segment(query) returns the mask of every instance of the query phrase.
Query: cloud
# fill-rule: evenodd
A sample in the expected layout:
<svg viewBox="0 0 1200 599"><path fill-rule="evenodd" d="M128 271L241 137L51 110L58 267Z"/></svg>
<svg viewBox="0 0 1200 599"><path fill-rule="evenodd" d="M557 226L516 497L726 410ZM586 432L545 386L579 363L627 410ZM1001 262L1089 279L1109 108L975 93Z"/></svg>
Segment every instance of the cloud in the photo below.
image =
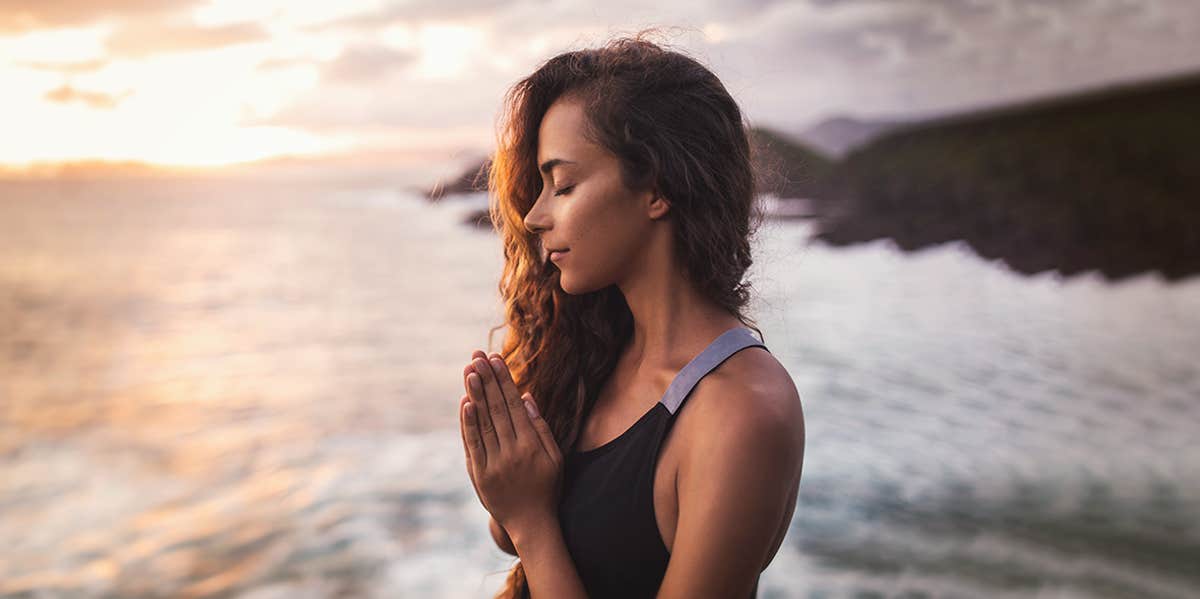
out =
<svg viewBox="0 0 1200 599"><path fill-rule="evenodd" d="M386 0L341 3L336 9L280 0L211 2L190 11L202 0L0 0L0 54L13 65L47 72L0 68L0 81L37 96L66 77L75 87L63 86L46 95L46 100L110 108L122 98L95 90L135 88L151 115L157 102L192 101L192 74L225 87L230 105L213 112L213 120L240 119L230 127L270 125L332 139L444 143L479 131L485 144L505 89L556 53L597 45L614 36L658 26L664 35L651 37L696 57L715 71L754 123L797 131L824 118L840 115L885 118L953 112L1200 67L1200 2L1185 0L666 0L650 4L621 0L604 1ZM3 38L4 29L76 25L102 21L102 25L78 32L67 29ZM233 53L192 54L142 61L140 57L226 47L241 44Z"/></svg>
<svg viewBox="0 0 1200 599"><path fill-rule="evenodd" d="M341 18L309 27L309 30L345 29L363 31L375 30L396 24L406 24L424 21L445 21L465 19L478 19L506 9L514 4L509 0L460 0L456 1L436 0L415 0L406 2L389 2L379 9Z"/></svg>
<svg viewBox="0 0 1200 599"><path fill-rule="evenodd" d="M88 25L94 22L115 17L125 18L131 15L163 15L177 12L201 2L200 0L0 0L0 34L20 33L37 29Z"/></svg>
<svg viewBox="0 0 1200 599"><path fill-rule="evenodd" d="M67 83L46 93L44 97L51 102L62 103L80 102L97 109L112 109L125 98L132 94L132 91L127 91L119 95L76 89Z"/></svg>
<svg viewBox="0 0 1200 599"><path fill-rule="evenodd" d="M58 62L40 61L19 62L15 63L19 66L39 70L56 72L61 74L70 75L93 72L105 66L109 62L105 59L92 59L94 60L74 61L62 61Z"/></svg>
<svg viewBox="0 0 1200 599"><path fill-rule="evenodd" d="M263 60L257 64L256 69L262 71L270 71L290 68L297 66L315 66L320 64L320 61L314 58L302 57L277 57Z"/></svg>
<svg viewBox="0 0 1200 599"><path fill-rule="evenodd" d="M424 19L456 16L485 31L482 46L465 52L462 71L450 79L430 80L412 72L446 55L446 48L413 47L404 51L358 43L324 66L318 86L291 101L267 121L314 131L371 131L373 127L470 126L490 122L505 88L559 51L594 45L611 36L654 25L664 27L665 43L685 50L715 70L756 123L798 126L836 113L896 115L963 109L991 102L1011 101L1065 87L1100 83L1122 74L1112 66L1118 47L1142 46L1146 57L1187 45L1145 34L1122 39L1115 32L1163 26L1164 16L1199 12L1181 0L1163 0L1138 4L1123 0L1060 0L1049 2L970 0L832 0L731 2L666 0L651 6L620 2L518 2L502 6L483 0L470 3L408 2L334 22L342 35L371 38L390 25L404 31L420 31ZM692 35L720 28L720 36ZM1126 74L1138 70L1126 59Z"/></svg>
<svg viewBox="0 0 1200 599"><path fill-rule="evenodd" d="M705 47L716 70L755 121L799 130L828 116L901 117L952 112L1046 96L1123 81L1200 68L1200 4L1190 0L1061 0L1056 2L969 0L911 0L904 2L882 2L878 0L811 0L770 6L762 12L721 21L722 39Z"/></svg>
<svg viewBox="0 0 1200 599"><path fill-rule="evenodd" d="M394 79L385 84L374 86L326 85L316 92L301 96L278 112L266 118L254 118L241 124L251 126L281 126L322 133L371 133L390 129L476 127L484 128L490 123L500 98L484 91L498 86L481 84L471 81Z"/></svg>
<svg viewBox="0 0 1200 599"><path fill-rule="evenodd" d="M333 61L323 69L324 80L341 83L372 85L400 72L413 64L417 57L416 52L404 51L380 45L357 45L346 49Z"/></svg>
<svg viewBox="0 0 1200 599"><path fill-rule="evenodd" d="M216 26L203 26L187 24L164 23L152 21L141 21L123 26L115 31L106 43L109 55L132 58L168 53L211 49L251 42L268 41L270 37L265 29L254 23L238 23Z"/></svg>

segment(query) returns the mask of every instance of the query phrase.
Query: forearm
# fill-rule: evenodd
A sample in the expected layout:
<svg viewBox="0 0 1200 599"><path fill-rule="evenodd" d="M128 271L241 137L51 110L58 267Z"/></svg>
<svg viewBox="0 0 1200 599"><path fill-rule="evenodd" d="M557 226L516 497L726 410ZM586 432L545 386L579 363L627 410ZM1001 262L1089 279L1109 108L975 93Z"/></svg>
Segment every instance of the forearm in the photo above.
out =
<svg viewBox="0 0 1200 599"><path fill-rule="evenodd" d="M558 522L556 518L546 520L534 526L525 527L519 532L514 532L512 540L524 568L532 599L560 598L565 599L587 599L586 591L568 551Z"/></svg>

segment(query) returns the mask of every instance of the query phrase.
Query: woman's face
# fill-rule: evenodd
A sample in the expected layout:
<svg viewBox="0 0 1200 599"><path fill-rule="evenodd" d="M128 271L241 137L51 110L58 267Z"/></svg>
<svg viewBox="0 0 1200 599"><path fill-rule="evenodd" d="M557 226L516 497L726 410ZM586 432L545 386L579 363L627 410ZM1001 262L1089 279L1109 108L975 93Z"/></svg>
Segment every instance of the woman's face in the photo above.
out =
<svg viewBox="0 0 1200 599"><path fill-rule="evenodd" d="M545 260L550 249L568 249L552 261L560 270L560 283L564 291L571 294L584 294L621 282L642 259L654 220L667 212L667 203L649 191L635 192L625 188L621 178L618 158L607 150L584 139L585 119L582 104L577 100L562 98L552 104L544 116L539 128L537 162L542 179L542 191L525 219L526 229L539 234Z"/></svg>

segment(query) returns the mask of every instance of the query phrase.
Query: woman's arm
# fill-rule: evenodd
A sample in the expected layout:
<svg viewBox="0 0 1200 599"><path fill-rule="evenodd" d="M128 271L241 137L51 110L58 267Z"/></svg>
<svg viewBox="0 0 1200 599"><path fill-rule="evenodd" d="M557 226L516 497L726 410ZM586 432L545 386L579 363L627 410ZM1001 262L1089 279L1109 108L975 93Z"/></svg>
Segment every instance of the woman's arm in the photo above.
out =
<svg viewBox="0 0 1200 599"><path fill-rule="evenodd" d="M770 384L739 385L736 381L712 381L694 393L711 396L712 401L703 401L703 397L692 396L695 438L703 441L692 444L682 453L678 477L679 516L671 555L657 598L678 599L693 597L747 597L771 555L771 550L800 480L804 442L804 422L798 395L789 378Z"/></svg>
<svg viewBox="0 0 1200 599"><path fill-rule="evenodd" d="M516 557L518 554L508 533L496 521L494 517L489 517L489 529L493 539L501 550Z"/></svg>
<svg viewBox="0 0 1200 599"><path fill-rule="evenodd" d="M585 588L569 553L556 515L551 515L538 522L529 523L513 531L513 541L525 572L532 599L588 599Z"/></svg>

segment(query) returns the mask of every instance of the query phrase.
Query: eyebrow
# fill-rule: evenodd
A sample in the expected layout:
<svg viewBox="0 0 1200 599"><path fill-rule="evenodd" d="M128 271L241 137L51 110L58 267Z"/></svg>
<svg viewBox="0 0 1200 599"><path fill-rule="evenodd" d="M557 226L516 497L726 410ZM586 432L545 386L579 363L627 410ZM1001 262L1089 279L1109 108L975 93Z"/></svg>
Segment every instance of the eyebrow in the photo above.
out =
<svg viewBox="0 0 1200 599"><path fill-rule="evenodd" d="M553 168L561 164L577 164L573 161L565 160L564 159L554 158L546 161L541 164L540 169L541 172L549 174Z"/></svg>

